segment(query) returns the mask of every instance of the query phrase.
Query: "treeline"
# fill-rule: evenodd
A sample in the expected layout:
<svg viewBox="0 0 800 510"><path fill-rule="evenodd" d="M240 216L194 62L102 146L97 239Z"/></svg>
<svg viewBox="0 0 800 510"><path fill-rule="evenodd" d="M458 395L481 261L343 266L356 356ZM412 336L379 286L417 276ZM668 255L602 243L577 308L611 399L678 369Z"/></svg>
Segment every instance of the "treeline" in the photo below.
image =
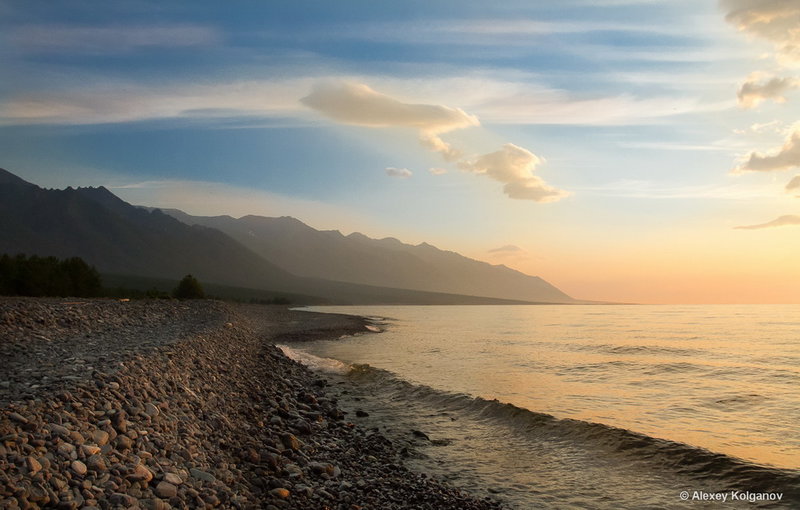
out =
<svg viewBox="0 0 800 510"><path fill-rule="evenodd" d="M187 299L220 298L205 293L200 282L191 275L186 275L170 293L154 286L146 290L124 286L104 287L100 276L97 270L78 257L62 259L52 256L27 256L23 254L12 256L3 253L0 257L0 295L40 297L99 297L141 299ZM290 300L284 297L262 298L228 296L228 300L265 304L291 304Z"/></svg>
<svg viewBox="0 0 800 510"><path fill-rule="evenodd" d="M63 260L52 256L46 257L20 255L12 256L4 254L0 258L0 294L38 297L42 296L75 297L96 297L102 294L102 284L100 276L96 269L77 257L68 258Z"/></svg>

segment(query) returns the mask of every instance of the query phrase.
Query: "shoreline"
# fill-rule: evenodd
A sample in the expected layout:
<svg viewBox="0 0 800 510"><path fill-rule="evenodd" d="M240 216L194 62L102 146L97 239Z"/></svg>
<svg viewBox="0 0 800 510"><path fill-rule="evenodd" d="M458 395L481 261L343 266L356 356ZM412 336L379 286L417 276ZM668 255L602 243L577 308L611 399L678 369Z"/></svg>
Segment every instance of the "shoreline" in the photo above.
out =
<svg viewBox="0 0 800 510"><path fill-rule="evenodd" d="M371 508L500 508L499 502L479 499L405 467L400 449L384 436L348 422L334 400L325 394L325 380L283 354L274 344L283 340L333 338L366 330L364 318L290 310L284 306L238 305L211 301L185 302L1 298L0 307L0 353L9 362L0 371L0 506L7 508L326 508L348 509Z"/></svg>

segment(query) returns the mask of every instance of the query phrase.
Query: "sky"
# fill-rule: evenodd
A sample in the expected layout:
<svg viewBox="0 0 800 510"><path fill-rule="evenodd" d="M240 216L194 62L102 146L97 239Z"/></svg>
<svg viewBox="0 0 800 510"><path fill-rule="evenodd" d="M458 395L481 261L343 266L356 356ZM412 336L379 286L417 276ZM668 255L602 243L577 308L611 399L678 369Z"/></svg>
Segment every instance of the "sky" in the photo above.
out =
<svg viewBox="0 0 800 510"><path fill-rule="evenodd" d="M314 227L421 242L542 277L574 297L589 300L649 303L800 303L800 3L796 0L586 0L489 2L473 0L383 2L367 1L86 1L0 0L0 166L42 187L105 186L130 203L181 209L193 215L292 215Z"/></svg>

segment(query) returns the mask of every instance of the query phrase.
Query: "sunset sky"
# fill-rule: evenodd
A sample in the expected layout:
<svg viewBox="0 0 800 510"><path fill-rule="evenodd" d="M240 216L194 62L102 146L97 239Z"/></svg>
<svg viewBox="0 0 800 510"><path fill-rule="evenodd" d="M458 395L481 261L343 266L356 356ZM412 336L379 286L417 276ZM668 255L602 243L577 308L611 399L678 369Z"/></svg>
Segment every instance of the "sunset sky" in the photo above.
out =
<svg viewBox="0 0 800 510"><path fill-rule="evenodd" d="M481 1L157 2L0 0L0 166L44 187L104 185L130 203L179 208L194 215L292 215L315 227L430 244L540 276L576 298L647 303L800 303L800 3L796 0L645 0Z"/></svg>

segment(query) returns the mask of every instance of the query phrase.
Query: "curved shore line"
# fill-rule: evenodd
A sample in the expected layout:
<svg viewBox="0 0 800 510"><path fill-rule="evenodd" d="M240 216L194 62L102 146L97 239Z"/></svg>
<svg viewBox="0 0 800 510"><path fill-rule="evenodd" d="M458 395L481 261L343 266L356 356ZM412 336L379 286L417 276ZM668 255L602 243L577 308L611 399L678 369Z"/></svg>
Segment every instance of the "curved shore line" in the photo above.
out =
<svg viewBox="0 0 800 510"><path fill-rule="evenodd" d="M479 509L500 507L499 503L476 498L404 467L401 453L386 437L348 422L334 400L325 395L326 381L287 357L273 345L278 338L332 338L365 330L363 318L291 311L283 307L227 304L218 302L119 302L107 300L1 299L0 304L0 351L5 361L0 378L0 508L334 508L339 509L384 508Z"/></svg>

